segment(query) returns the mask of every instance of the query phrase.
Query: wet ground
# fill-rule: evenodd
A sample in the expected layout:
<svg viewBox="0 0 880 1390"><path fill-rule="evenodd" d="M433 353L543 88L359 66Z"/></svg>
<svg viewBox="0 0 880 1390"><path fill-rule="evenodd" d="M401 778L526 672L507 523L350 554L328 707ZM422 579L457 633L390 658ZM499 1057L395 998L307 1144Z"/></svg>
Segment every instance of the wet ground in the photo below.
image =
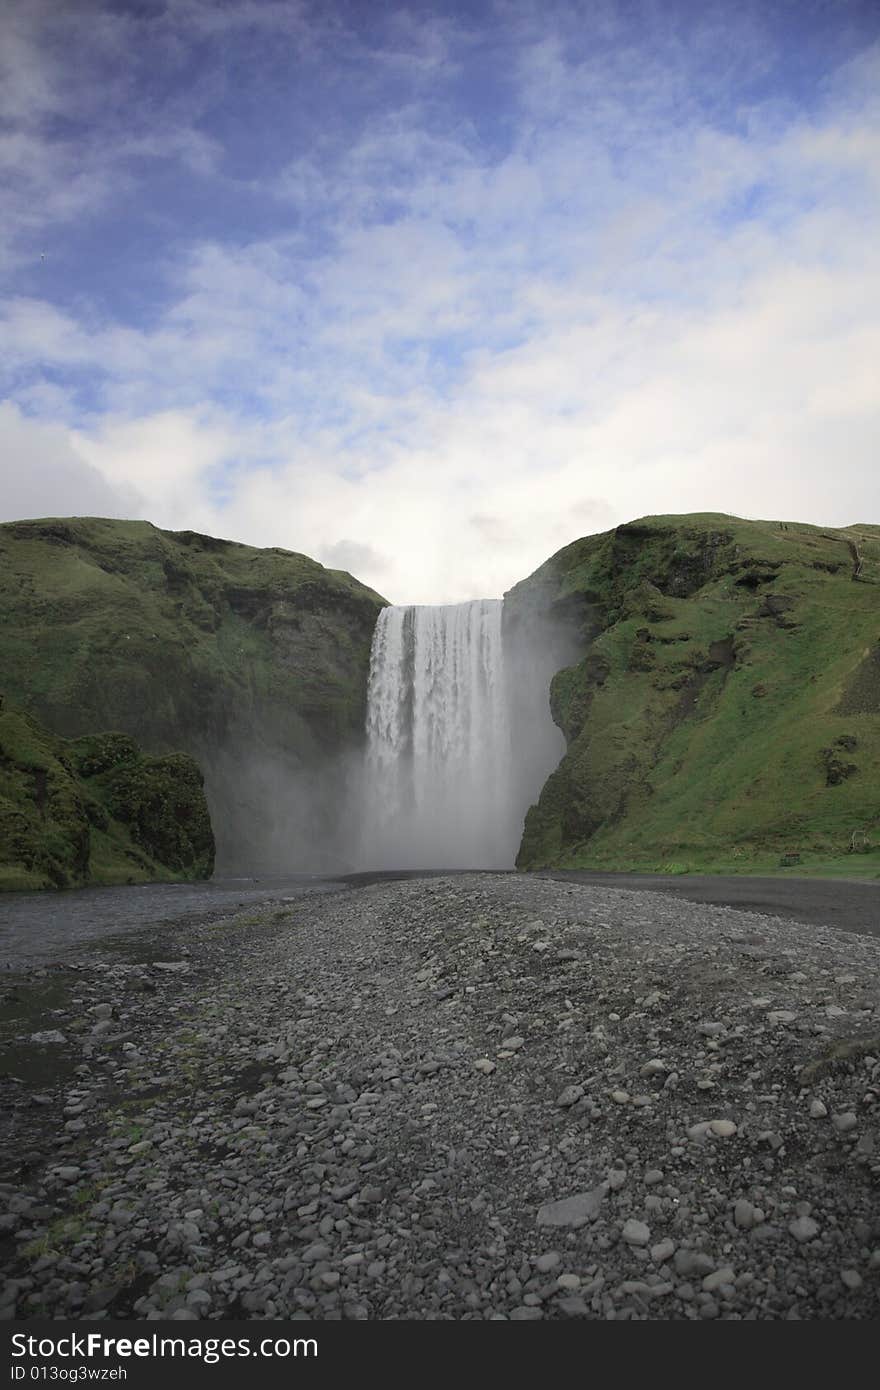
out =
<svg viewBox="0 0 880 1390"><path fill-rule="evenodd" d="M690 901L768 915L816 926L830 926L863 935L880 935L880 885L857 880L694 875L629 874L577 871L554 871L546 876L600 886L664 893Z"/></svg>
<svg viewBox="0 0 880 1390"><path fill-rule="evenodd" d="M190 884L160 884L76 890L62 893L24 893L0 895L0 970L39 964L63 963L91 942L143 929L172 932L178 924L218 920L267 901L290 901L378 881L439 876L440 871L369 871L337 877L303 874L280 878L230 878ZM555 871L540 876L624 889L656 891L691 901L762 913L812 925L832 926L863 935L880 935L880 885L845 880L732 876L681 876Z"/></svg>
<svg viewBox="0 0 880 1390"><path fill-rule="evenodd" d="M63 892L16 893L0 895L0 969L63 961L72 950L94 941L144 929L172 930L179 925L219 919L267 901L293 899L340 889L344 883L317 875L299 874L285 878L261 879L241 878L213 880L205 883L155 884L74 890Z"/></svg>

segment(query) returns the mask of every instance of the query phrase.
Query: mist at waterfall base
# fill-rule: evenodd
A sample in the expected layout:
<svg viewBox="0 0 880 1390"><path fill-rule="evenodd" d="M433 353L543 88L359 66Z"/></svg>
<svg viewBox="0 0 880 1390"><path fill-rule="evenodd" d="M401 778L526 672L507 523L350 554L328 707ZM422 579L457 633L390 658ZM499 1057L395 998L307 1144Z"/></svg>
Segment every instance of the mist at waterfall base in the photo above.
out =
<svg viewBox="0 0 880 1390"><path fill-rule="evenodd" d="M553 673L566 663L558 629L533 629L526 640L505 630L503 600L481 600L456 605L391 607L381 611L373 640L368 695L366 751L357 800L361 809L355 854L359 869L512 868L519 848L525 814L565 751L564 739L550 717L548 691Z"/></svg>
<svg viewBox="0 0 880 1390"><path fill-rule="evenodd" d="M527 812L566 749L549 711L549 687L553 674L579 657L581 647L569 625L544 610L532 618L513 617L501 599L435 607L388 607L381 611L373 639L363 746L331 754L317 750L302 757L253 736L200 750L206 790L217 842L216 876L277 877L288 873L326 875L369 870L513 868Z"/></svg>
<svg viewBox="0 0 880 1390"><path fill-rule="evenodd" d="M205 751L202 758L206 792L216 843L215 877L283 877L288 874L336 875L354 870L359 820L355 800L362 778L362 753L353 751L302 759L287 750L249 740Z"/></svg>

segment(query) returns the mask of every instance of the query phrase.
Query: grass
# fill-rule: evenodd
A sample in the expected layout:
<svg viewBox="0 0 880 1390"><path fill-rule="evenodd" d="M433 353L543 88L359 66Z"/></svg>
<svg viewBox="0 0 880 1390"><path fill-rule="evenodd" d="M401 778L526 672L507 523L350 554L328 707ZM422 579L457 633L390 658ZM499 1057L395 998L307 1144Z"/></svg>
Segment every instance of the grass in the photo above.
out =
<svg viewBox="0 0 880 1390"><path fill-rule="evenodd" d="M531 588L579 607L587 657L555 678L552 691L554 716L568 737L568 752L527 819L519 867L584 867L678 872L793 873L873 879L880 871L876 851L880 838L880 528L867 526L838 531L792 523L752 522L712 515L645 520L571 545L512 593L507 602L528 604ZM853 546L858 547L862 568L854 581ZM853 838L871 853L849 853ZM786 856L799 856L788 869L781 865Z"/></svg>
<svg viewBox="0 0 880 1390"><path fill-rule="evenodd" d="M567 753L527 818L518 866L814 875L875 879L880 829L880 526L840 528L697 514L648 518L573 542L508 594L504 613L576 614L585 658L557 674L551 692L552 713L567 739ZM0 877L6 887L31 888L49 883L145 881L160 860L174 877L194 850L174 828L169 787L183 782L176 747L200 757L226 863L257 863L274 825L278 792L245 790L237 771L254 766L278 767L278 779L361 738L371 634L383 599L347 575L290 552L252 548L187 532L164 532L148 523L81 518L0 525L0 659L6 694L45 724L18 729L19 744L0 766L0 843L31 836L40 846L7 856ZM137 738L155 758L137 771L126 753L125 735ZM47 731L80 741L79 764L47 742ZM99 727L122 731L95 739Z"/></svg>
<svg viewBox="0 0 880 1390"><path fill-rule="evenodd" d="M4 703L0 711L0 890L12 891L209 877L213 866L213 838L199 768L189 755L148 758L126 735L100 735L67 741L50 733L31 716Z"/></svg>
<svg viewBox="0 0 880 1390"><path fill-rule="evenodd" d="M221 742L234 724L252 732L257 743L271 746L278 735L287 748L326 748L360 724L372 628L383 599L343 572L328 570L304 556L275 549L261 550L188 532L166 532L146 523L77 517L0 525L0 661L6 693L62 735L76 736L103 728L123 730L154 752L191 751Z"/></svg>
<svg viewBox="0 0 880 1390"><path fill-rule="evenodd" d="M22 1247L21 1254L26 1260L35 1261L50 1253L61 1254L64 1250L77 1243L87 1226L86 1218L77 1214L60 1216L53 1220L42 1235Z"/></svg>
<svg viewBox="0 0 880 1390"><path fill-rule="evenodd" d="M819 1056L803 1066L798 1077L800 1084L806 1086L824 1076L845 1068L860 1061L863 1057L880 1055L880 1034L868 1034L858 1037L837 1039L826 1048Z"/></svg>
<svg viewBox="0 0 880 1390"><path fill-rule="evenodd" d="M263 550L189 532L165 532L147 522L72 517L0 524L0 666L4 694L54 733L71 738L110 728L132 736L150 754L190 753L202 768L221 858L227 866L260 864L275 829L269 799L299 766L310 765L362 739L371 635L384 599L342 571L330 570L305 556L278 549Z"/></svg>

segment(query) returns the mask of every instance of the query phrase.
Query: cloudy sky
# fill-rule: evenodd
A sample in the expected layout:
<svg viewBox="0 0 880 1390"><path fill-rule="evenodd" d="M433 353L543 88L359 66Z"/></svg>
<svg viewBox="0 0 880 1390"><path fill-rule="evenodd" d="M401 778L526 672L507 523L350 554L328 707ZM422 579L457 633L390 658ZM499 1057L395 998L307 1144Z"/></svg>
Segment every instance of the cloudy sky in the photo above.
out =
<svg viewBox="0 0 880 1390"><path fill-rule="evenodd" d="M498 595L568 541L642 514L706 510L843 525L880 519L877 447L880 362L880 9L875 0L306 0L4 0L0 17L0 518L77 514L125 516L303 552L359 576L395 602L439 602Z"/></svg>

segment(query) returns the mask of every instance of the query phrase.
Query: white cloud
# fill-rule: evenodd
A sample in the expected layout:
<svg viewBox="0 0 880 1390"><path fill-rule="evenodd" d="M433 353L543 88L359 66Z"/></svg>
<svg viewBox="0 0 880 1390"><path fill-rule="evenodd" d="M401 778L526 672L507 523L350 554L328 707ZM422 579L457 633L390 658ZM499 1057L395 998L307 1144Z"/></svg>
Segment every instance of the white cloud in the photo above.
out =
<svg viewBox="0 0 880 1390"><path fill-rule="evenodd" d="M372 576L387 572L389 565L388 559L372 547L361 542L344 538L339 541L319 548L317 558L328 567L345 570L362 577L368 573Z"/></svg>
<svg viewBox="0 0 880 1390"><path fill-rule="evenodd" d="M143 515L141 496L127 481L115 487L99 469L92 466L79 455L64 428L27 418L10 402L0 402L0 436L3 442L3 469L0 493L0 521L51 516L92 516L135 517Z"/></svg>
<svg viewBox="0 0 880 1390"><path fill-rule="evenodd" d="M519 118L504 147L490 151L472 128L425 95L451 71L468 33L404 20L385 37L376 61L385 72L406 52L417 52L419 93L367 119L347 143L334 131L312 156L283 160L277 178L240 186L241 195L273 197L279 212L271 231L222 242L205 236L165 256L167 302L139 329L81 302L60 307L34 295L11 295L0 319L0 356L9 370L8 389L28 412L64 423L51 435L61 467L136 493L150 520L303 551L355 573L395 601L436 602L499 594L574 537L648 512L719 510L838 524L879 518L876 464L880 300L876 241L880 124L871 84L877 54L847 65L813 113L752 102L723 125L712 119L707 66L696 83L675 28L661 28L656 53L598 43L594 54L572 56L573 30L550 42L533 24L534 8L507 6ZM149 132L120 132L114 159L165 153L222 182L222 151L186 115ZM176 31L230 32L250 14L268 27L287 23L278 5L228 7L183 0L170 8ZM32 162L47 187L61 167L30 127L6 152L20 172ZM759 37L747 32L718 84L729 99L747 66L761 68ZM0 421L45 446L44 427L17 414ZM294 5L286 32L327 41ZM111 161L96 162L94 199L112 185ZM35 112L50 101L38 73L33 77ZM75 218L90 195L84 185L63 214ZM603 30L613 37L619 8L608 5Z"/></svg>
<svg viewBox="0 0 880 1390"><path fill-rule="evenodd" d="M74 436L79 453L107 476L119 478L133 474L161 489L199 474L223 460L226 442L222 434L192 417L178 412L167 411L144 419L118 420L111 417L102 419L99 426L89 433L79 432Z"/></svg>

